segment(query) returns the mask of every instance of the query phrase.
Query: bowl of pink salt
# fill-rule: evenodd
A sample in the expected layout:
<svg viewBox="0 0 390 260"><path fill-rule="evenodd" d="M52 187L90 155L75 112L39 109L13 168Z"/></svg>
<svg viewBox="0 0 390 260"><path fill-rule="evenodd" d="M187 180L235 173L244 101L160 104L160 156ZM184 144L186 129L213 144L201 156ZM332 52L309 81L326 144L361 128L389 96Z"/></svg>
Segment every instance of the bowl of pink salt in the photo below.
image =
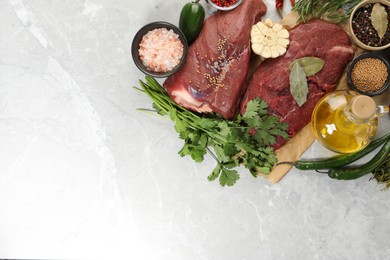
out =
<svg viewBox="0 0 390 260"><path fill-rule="evenodd" d="M144 74L156 77L167 77L177 72L185 63L188 50L188 45L185 37L181 30L176 26L167 22L160 21L156 22L150 23L142 27L136 34L133 39L132 46L132 56L135 64Z"/></svg>

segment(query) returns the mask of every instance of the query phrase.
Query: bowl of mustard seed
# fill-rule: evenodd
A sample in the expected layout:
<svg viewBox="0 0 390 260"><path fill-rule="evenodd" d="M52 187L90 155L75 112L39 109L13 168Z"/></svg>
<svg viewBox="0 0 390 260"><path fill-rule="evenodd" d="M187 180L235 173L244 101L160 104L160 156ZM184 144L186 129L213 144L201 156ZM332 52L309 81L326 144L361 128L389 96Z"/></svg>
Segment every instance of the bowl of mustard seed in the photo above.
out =
<svg viewBox="0 0 390 260"><path fill-rule="evenodd" d="M376 96L381 94L388 90L390 85L390 61L378 52L368 52L361 54L354 59L349 65L347 71L347 79L348 85L351 89L356 91L362 94L370 96Z"/></svg>
<svg viewBox="0 0 390 260"><path fill-rule="evenodd" d="M359 47L363 49L372 51L381 50L388 48L390 48L390 0L364 0L357 5L352 11L349 19L350 35L354 43Z"/></svg>

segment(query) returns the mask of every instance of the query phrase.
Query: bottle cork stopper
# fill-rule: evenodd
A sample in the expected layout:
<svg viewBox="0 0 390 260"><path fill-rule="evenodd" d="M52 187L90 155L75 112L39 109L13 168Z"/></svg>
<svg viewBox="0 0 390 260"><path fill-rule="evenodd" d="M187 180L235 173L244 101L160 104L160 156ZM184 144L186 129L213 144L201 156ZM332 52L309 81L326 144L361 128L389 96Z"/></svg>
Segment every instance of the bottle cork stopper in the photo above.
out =
<svg viewBox="0 0 390 260"><path fill-rule="evenodd" d="M363 95L359 95L359 96L354 97L351 102L352 102L351 107L351 112L358 118L362 120L366 120L369 119L374 116L374 115L376 111L376 106L375 102L371 97Z"/></svg>

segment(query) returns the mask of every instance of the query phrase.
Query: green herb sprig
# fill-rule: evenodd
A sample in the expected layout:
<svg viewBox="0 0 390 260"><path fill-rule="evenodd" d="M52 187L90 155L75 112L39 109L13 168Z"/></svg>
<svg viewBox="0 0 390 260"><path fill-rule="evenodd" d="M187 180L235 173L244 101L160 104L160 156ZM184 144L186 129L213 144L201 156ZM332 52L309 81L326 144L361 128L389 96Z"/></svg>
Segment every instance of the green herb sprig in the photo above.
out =
<svg viewBox="0 0 390 260"><path fill-rule="evenodd" d="M295 5L292 10L299 13L301 22L306 22L314 18L325 18L334 23L339 23L344 22L349 19L349 17L353 9L362 0L299 0Z"/></svg>
<svg viewBox="0 0 390 260"><path fill-rule="evenodd" d="M276 137L279 136L289 140L289 136L286 131L288 126L286 123L280 123L277 117L269 114L267 108L268 106L266 102L259 99L255 99L247 103L246 111L243 115L239 115L233 120L226 120L215 114L201 115L190 111L180 106L171 99L163 87L152 77L146 76L145 82L139 81L141 88L136 87L134 88L148 95L153 100L153 107L158 114L162 116L169 116L174 123L174 127L180 138L184 140L184 145L178 153L182 156L189 156L196 162L202 162L206 153L210 153L218 163L207 179L211 181L218 179L221 186L233 186L240 177L237 170L233 169L243 164L255 178L259 172L265 174L269 174L277 161L274 150L271 146L276 142ZM139 109L142 110L151 111L146 109Z"/></svg>
<svg viewBox="0 0 390 260"><path fill-rule="evenodd" d="M383 163L377 168L371 173L373 173L373 177L370 179L374 179L377 180L378 183L386 185L384 186L384 190L388 190L390 187L390 152L387 157Z"/></svg>

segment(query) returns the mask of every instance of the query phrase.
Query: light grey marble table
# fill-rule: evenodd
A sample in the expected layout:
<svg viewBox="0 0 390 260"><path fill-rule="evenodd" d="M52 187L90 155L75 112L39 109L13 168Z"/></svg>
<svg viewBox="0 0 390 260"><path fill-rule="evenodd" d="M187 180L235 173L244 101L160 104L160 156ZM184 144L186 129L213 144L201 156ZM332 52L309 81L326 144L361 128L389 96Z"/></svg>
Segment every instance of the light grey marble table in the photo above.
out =
<svg viewBox="0 0 390 260"><path fill-rule="evenodd" d="M131 60L130 47L133 36L140 27L151 21L164 20L177 24L180 10L187 0L87 0L83 1L15 0L0 0L0 258L115 259L302 259L388 259L390 252L390 192L383 192L379 186L367 176L351 182L336 181L315 172L300 172L293 170L278 184L274 185L261 178L254 179L245 169L240 169L241 178L233 188L221 188L217 182L211 183L206 179L215 162L209 157L201 164L195 164L190 158L181 158L177 153L182 145L169 121L137 112L135 108L151 106L150 99L131 88L143 77ZM329 153L316 143L304 154L307 158ZM278 20L273 1L267 0L268 12L266 16ZM381 119L381 134L389 129L389 116ZM286 0L285 14L290 7Z"/></svg>

